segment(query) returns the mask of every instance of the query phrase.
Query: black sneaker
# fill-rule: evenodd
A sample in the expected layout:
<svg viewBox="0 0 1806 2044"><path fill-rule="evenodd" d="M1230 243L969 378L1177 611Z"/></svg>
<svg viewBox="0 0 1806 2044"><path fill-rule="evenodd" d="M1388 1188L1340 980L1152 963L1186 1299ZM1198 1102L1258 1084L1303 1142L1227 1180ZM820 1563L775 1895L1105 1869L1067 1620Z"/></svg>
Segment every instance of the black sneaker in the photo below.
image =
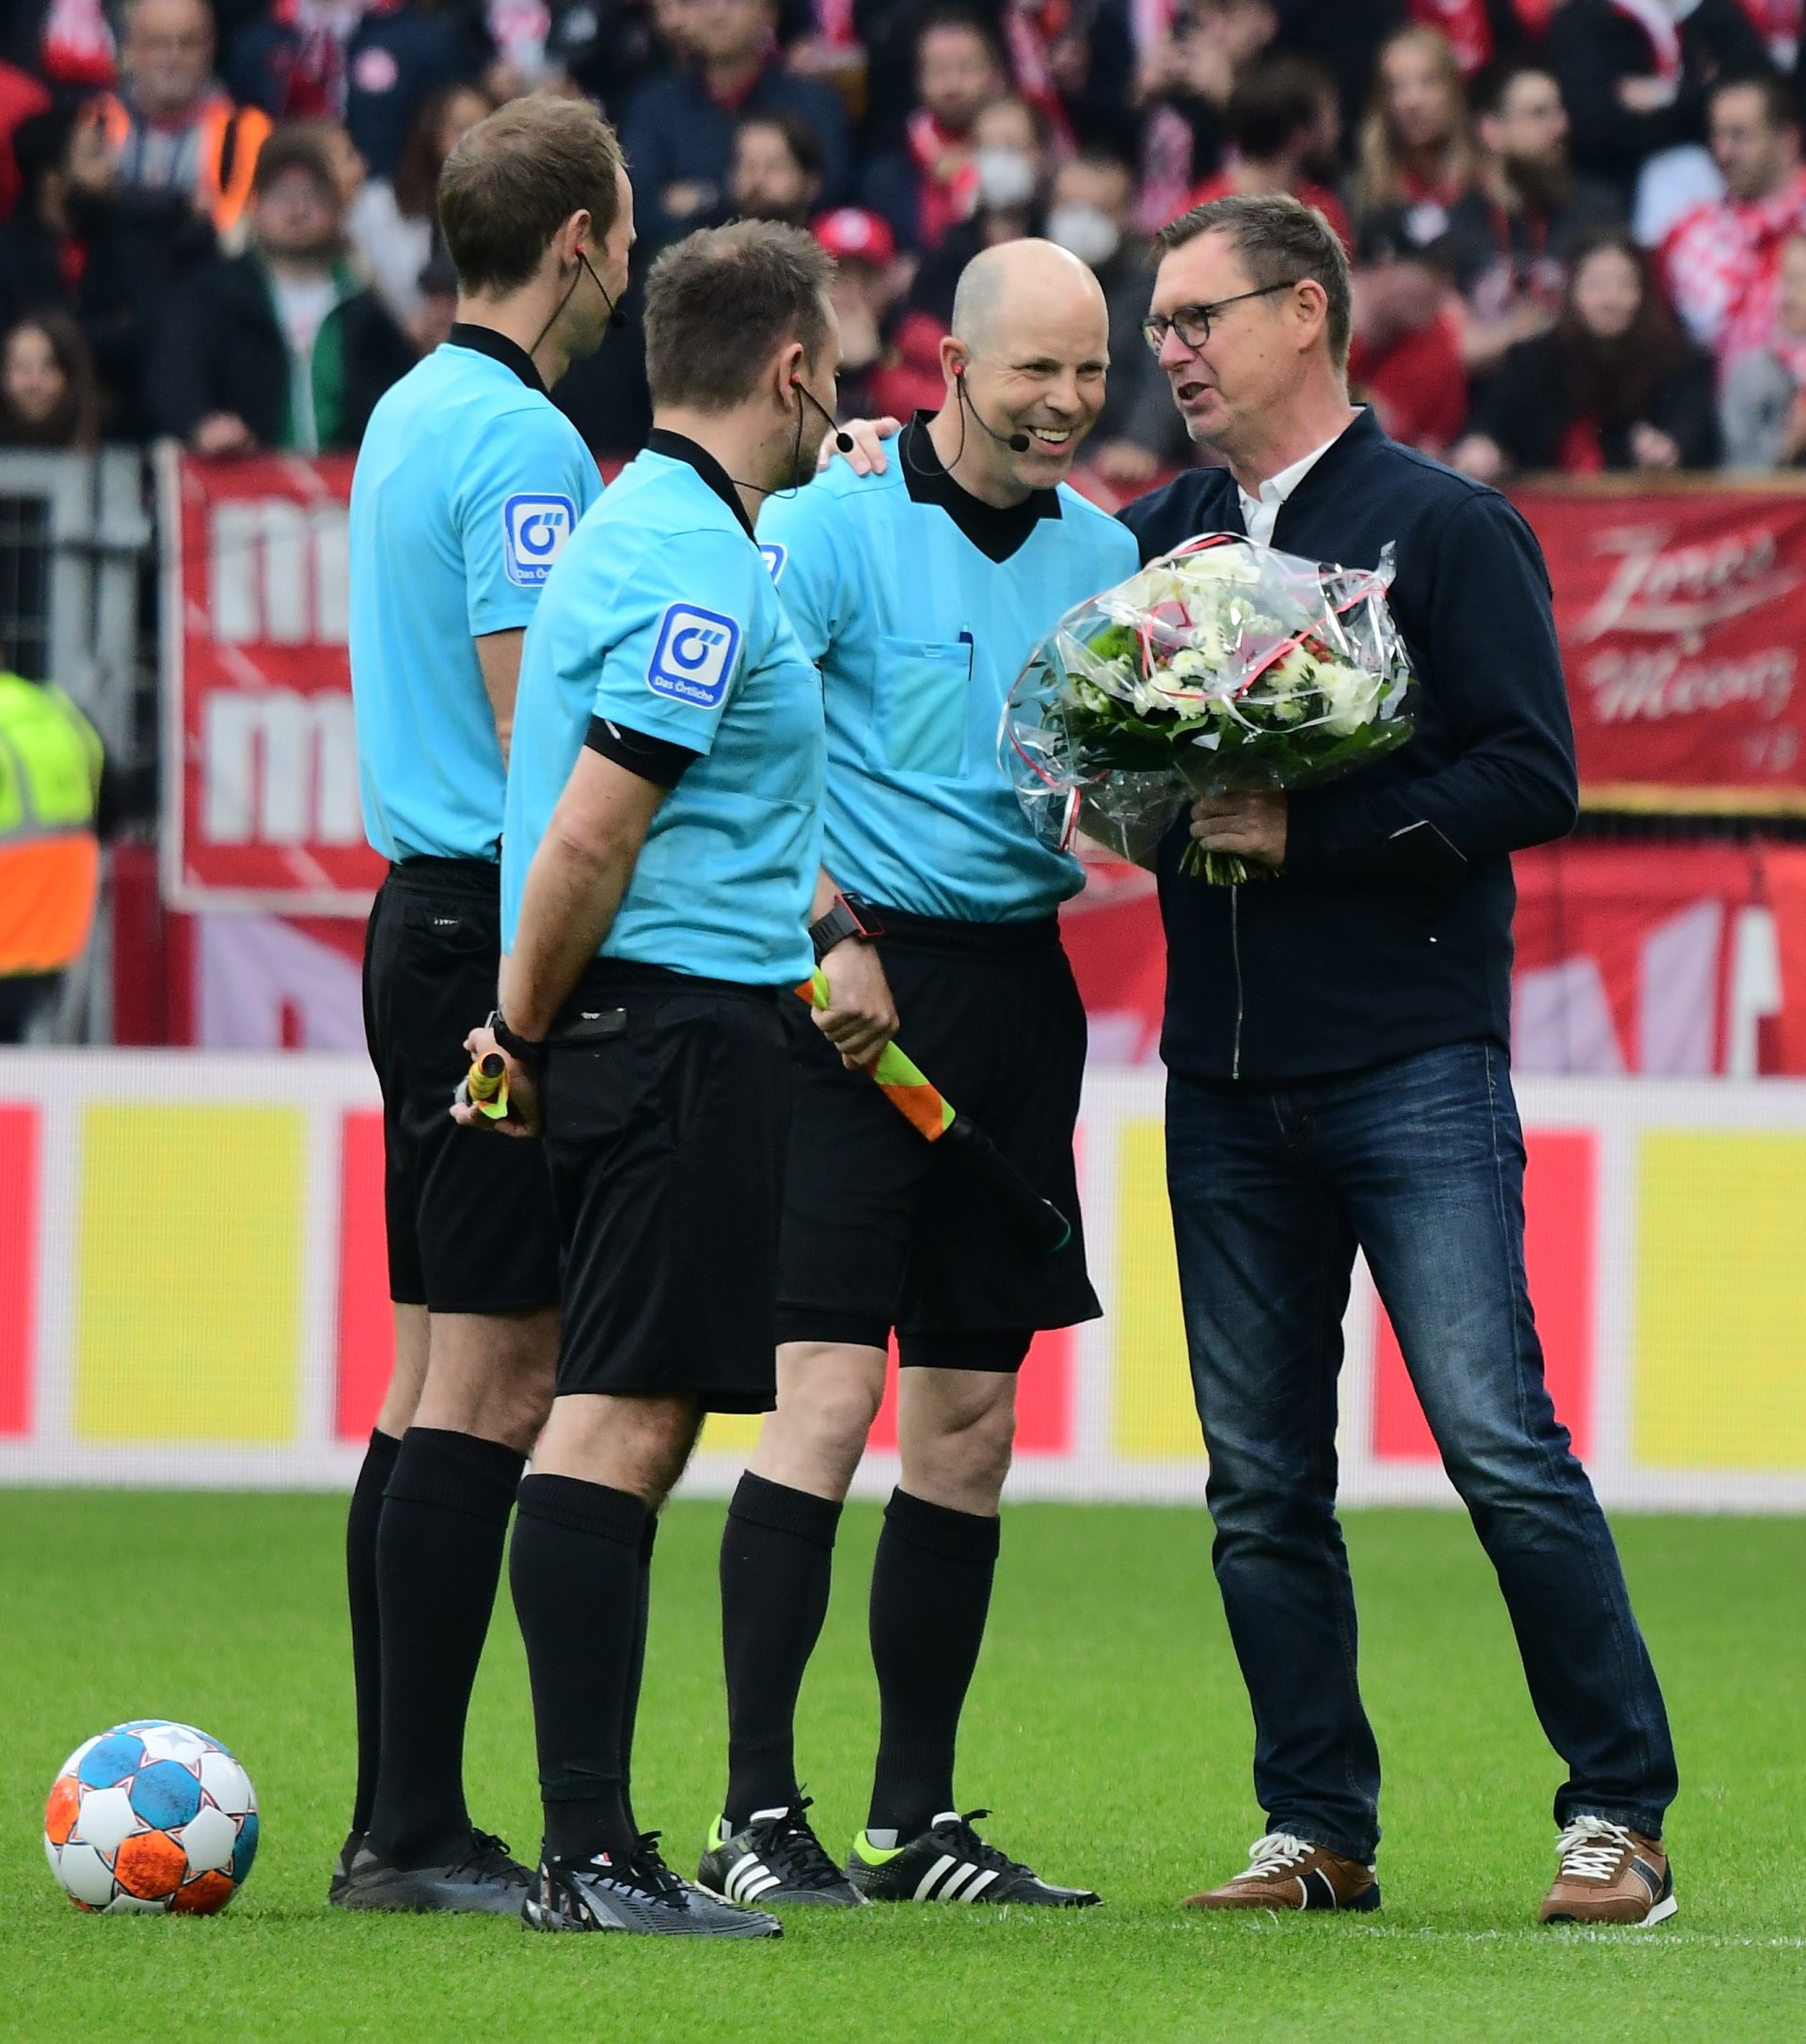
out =
<svg viewBox="0 0 1806 2044"><path fill-rule="evenodd" d="M520 1909L528 1927L546 1931L613 1932L695 1937L776 1938L783 1928L773 1915L734 1905L674 1875L664 1862L657 1848L657 1833L647 1833L632 1860L621 1863L601 1853L587 1861L544 1856Z"/></svg>
<svg viewBox="0 0 1806 2044"><path fill-rule="evenodd" d="M513 1859L505 1843L492 1834L473 1830L463 1850L443 1862L404 1869L380 1857L367 1843L353 1856L338 1903L346 1909L412 1912L517 1913L532 1882L530 1871Z"/></svg>
<svg viewBox="0 0 1806 2044"><path fill-rule="evenodd" d="M364 1844L364 1832L354 1830L348 1833L330 1876L327 1899L330 1906L342 1906L353 1862Z"/></svg>
<svg viewBox="0 0 1806 2044"><path fill-rule="evenodd" d="M976 1835L973 1822L990 1814L981 1809L965 1814L943 1813L928 1830L895 1848L875 1847L863 1830L856 1836L846 1870L848 1880L868 1901L1021 1904L1077 1908L1100 1905L1101 1898L1092 1891L1052 1885Z"/></svg>
<svg viewBox="0 0 1806 2044"><path fill-rule="evenodd" d="M723 1819L717 1819L696 1877L700 1886L736 1903L767 1907L796 1904L856 1909L865 1900L827 1853L803 1814L811 1800L805 1797L793 1808L756 1813L744 1829L729 1836Z"/></svg>

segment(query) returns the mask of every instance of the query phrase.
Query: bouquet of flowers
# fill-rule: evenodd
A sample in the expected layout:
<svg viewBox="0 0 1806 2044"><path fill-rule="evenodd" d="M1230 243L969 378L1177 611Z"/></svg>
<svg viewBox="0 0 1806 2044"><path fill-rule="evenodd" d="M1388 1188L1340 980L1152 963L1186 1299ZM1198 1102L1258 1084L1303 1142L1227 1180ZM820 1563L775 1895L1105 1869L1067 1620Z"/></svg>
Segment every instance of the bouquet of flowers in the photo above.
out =
<svg viewBox="0 0 1806 2044"><path fill-rule="evenodd" d="M1031 655L1006 703L1000 744L1019 797L1044 842L1065 849L1078 830L1134 861L1144 862L1180 812L1198 795L1293 789L1327 781L1394 749L1410 737L1412 673L1403 642L1385 599L1395 572L1389 546L1373 571L1319 565L1233 535L1198 537L1068 612ZM1182 868L1216 884L1236 884L1272 869L1189 846Z"/></svg>

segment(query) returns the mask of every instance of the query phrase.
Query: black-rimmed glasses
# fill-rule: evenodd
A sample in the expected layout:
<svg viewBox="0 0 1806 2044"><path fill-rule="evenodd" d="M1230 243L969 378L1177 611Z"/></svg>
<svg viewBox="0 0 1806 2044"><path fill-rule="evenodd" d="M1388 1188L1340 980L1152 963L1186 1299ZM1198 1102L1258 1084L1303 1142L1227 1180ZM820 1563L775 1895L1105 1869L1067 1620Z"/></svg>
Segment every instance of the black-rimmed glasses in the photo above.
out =
<svg viewBox="0 0 1806 2044"><path fill-rule="evenodd" d="M1176 331L1183 344L1196 353L1209 343L1213 317L1235 304L1293 289L1299 279L1287 280L1242 293L1213 303L1177 308L1170 316L1150 315L1141 322L1141 331L1149 350L1157 355L1163 350L1168 333Z"/></svg>

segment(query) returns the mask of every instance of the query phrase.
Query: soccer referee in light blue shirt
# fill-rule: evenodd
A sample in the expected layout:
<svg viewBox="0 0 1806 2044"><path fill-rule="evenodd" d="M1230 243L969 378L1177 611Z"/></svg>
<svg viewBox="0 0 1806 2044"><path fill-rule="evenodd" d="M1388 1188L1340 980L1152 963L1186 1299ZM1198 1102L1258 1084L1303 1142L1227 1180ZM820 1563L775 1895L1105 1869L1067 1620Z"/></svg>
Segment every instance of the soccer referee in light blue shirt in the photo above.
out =
<svg viewBox="0 0 1806 2044"><path fill-rule="evenodd" d="M795 499L773 499L759 522L786 608L823 675L828 741L826 845L814 934L839 1011L898 1023L909 1053L1076 1228L1063 1251L1040 1257L986 1195L915 1134L800 1012L793 1029L795 1096L781 1260L777 1403L731 1507L721 1555L730 1739L728 1796L700 1877L723 1893L781 1900L1088 1904L1096 1894L1042 1881L960 1819L953 1784L956 1728L985 1629L1020 1369L1035 1332L1096 1317L1080 1236L1072 1147L1085 1046L1085 1018L1058 935L1056 911L1083 883L1076 860L1039 845L996 756L1002 706L1027 654L1069 607L1135 571L1133 539L1062 482L1104 398L1108 315L1090 270L1049 243L1024 240L983 254L963 273L943 357L946 403L904 430L881 476L837 464ZM899 1341L902 1483L890 1499L872 1581L870 1625L882 1711L870 1813L843 1872L802 1816L791 1731L799 1687L826 1608L835 1524L883 1388L887 1341Z"/></svg>
<svg viewBox="0 0 1806 2044"><path fill-rule="evenodd" d="M506 1134L544 1129L564 1253L557 1399L520 1494L510 1574L531 1675L545 1823L544 1857L526 1914L541 1929L738 1937L777 1935L778 1924L673 1876L635 1820L628 1780L657 1513L688 1459L706 1411L766 1411L773 1402L778 1233L792 1074L782 1017L812 961L807 927L820 856L824 744L820 679L785 612L753 533L753 507L812 466L816 410L832 411L839 347L824 252L800 230L751 221L690 236L661 255L647 279L645 325L655 426L647 448L585 517L552 575L525 648L503 855L504 958L499 1011L468 1045L510 1059L511 1112L499 1124L461 1108L461 1119Z"/></svg>
<svg viewBox="0 0 1806 2044"><path fill-rule="evenodd" d="M347 1545L359 1751L356 1807L329 1899L355 1909L517 1911L528 1878L493 1838L471 1826L461 1781L464 1719L491 1611L515 1483L550 1400L557 1344L558 1244L546 1166L534 1149L484 1151L463 1137L448 1115L470 1021L492 1004L499 958L499 861L506 761L522 639L557 556L601 487L593 458L546 392L570 361L598 345L626 280L632 199L612 133L586 104L527 98L479 123L449 157L438 190L441 223L460 280L459 317L449 341L388 391L374 409L355 473L351 507L351 664L367 835L390 864L368 926L364 988L367 1035L384 1099L388 1258L396 1329L395 1370L352 1501Z"/></svg>

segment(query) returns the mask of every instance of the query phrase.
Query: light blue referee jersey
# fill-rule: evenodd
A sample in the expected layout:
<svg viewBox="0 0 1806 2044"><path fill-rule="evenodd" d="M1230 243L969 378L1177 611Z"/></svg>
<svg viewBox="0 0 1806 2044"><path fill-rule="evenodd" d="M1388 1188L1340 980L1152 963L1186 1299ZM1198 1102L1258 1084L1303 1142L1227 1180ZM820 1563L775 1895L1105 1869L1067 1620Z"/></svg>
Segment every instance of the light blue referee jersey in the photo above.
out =
<svg viewBox="0 0 1806 2044"><path fill-rule="evenodd" d="M770 499L758 523L786 610L823 677L828 753L824 865L841 889L915 914L970 922L1012 922L1046 916L1084 885L1079 862L1038 843L997 755L1005 701L1031 649L1069 607L1136 572L1139 549L1127 529L1063 484L1006 512L979 503L947 477L919 420L894 447L886 473L862 478L839 461L795 497Z"/></svg>
<svg viewBox="0 0 1806 2044"><path fill-rule="evenodd" d="M596 466L572 423L550 403L526 352L488 329L459 325L452 338L388 391L374 408L356 466L350 507L350 656L365 830L372 847L394 862L417 856L496 860L501 830L506 772L473 639L529 625L558 553L602 488Z"/></svg>
<svg viewBox="0 0 1806 2044"><path fill-rule="evenodd" d="M658 809L601 955L743 984L785 987L805 978L814 961L806 929L820 857L824 742L820 680L787 618L728 478L704 449L657 429L583 521L559 562L525 642L507 797L502 871L503 949L513 949L527 871L593 724L606 747L610 726L696 754Z"/></svg>

